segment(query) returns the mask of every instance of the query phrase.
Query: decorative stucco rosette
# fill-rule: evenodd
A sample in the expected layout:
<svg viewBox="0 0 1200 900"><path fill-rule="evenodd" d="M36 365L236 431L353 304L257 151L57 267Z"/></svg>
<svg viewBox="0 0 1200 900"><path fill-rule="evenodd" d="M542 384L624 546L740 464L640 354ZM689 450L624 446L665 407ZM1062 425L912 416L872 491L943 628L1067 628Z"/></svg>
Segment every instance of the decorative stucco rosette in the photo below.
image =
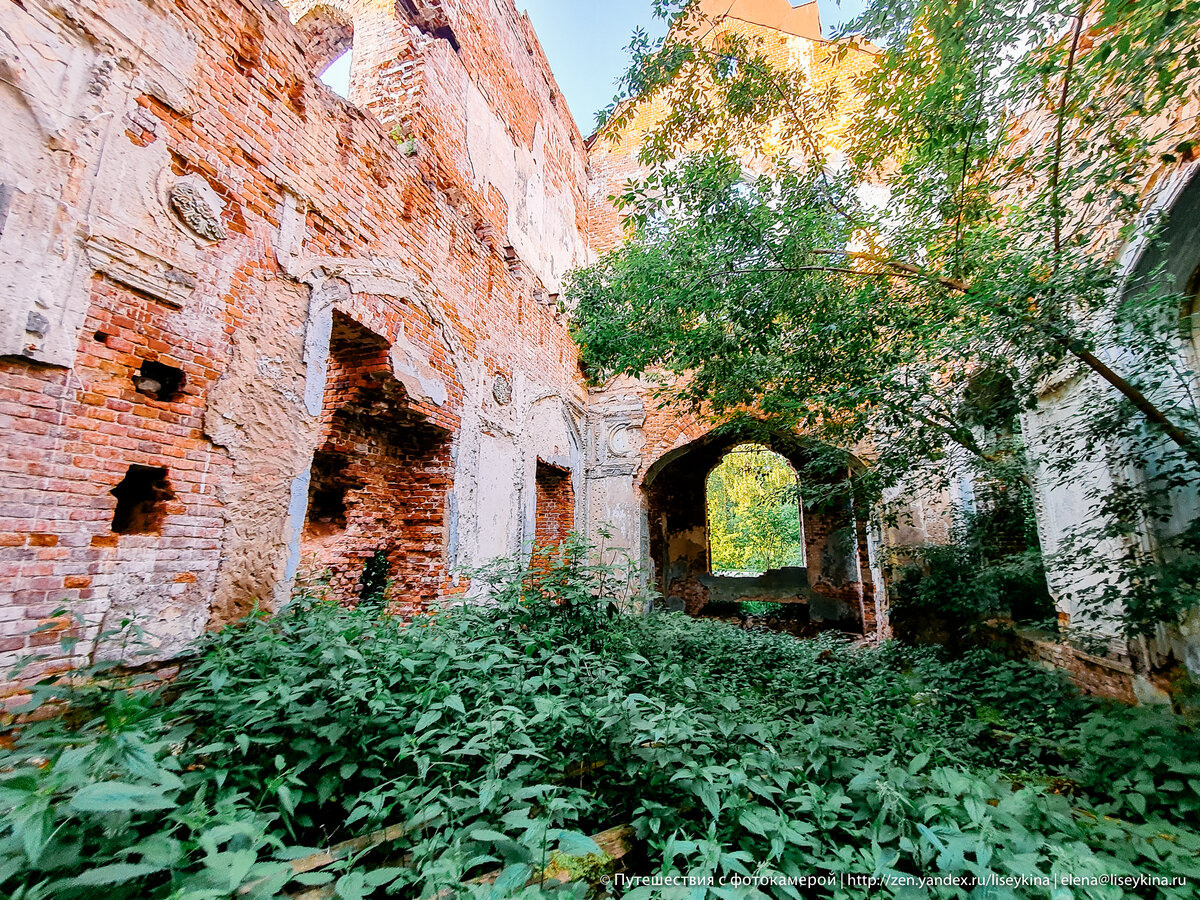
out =
<svg viewBox="0 0 1200 900"><path fill-rule="evenodd" d="M167 202L176 222L185 231L206 242L215 243L228 237L221 219L222 203L219 196L203 178L195 175L187 175L176 180L167 191Z"/></svg>
<svg viewBox="0 0 1200 900"><path fill-rule="evenodd" d="M641 429L629 422L618 422L610 425L608 433L607 446L609 458L628 458L638 456L645 443L645 439Z"/></svg>
<svg viewBox="0 0 1200 900"><path fill-rule="evenodd" d="M494 380L492 390L493 396L497 403L502 406L508 405L512 399L512 385L508 378L503 374L497 374Z"/></svg>

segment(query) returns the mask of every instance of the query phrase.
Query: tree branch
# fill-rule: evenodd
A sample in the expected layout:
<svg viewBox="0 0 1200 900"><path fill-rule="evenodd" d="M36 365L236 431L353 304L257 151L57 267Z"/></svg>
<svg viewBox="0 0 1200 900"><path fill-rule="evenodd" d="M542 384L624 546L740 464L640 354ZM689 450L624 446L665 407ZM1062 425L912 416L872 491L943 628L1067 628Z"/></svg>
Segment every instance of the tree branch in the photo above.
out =
<svg viewBox="0 0 1200 900"><path fill-rule="evenodd" d="M1052 324L1025 317L1020 317L1025 325L1041 333L1066 350L1127 399L1153 426L1157 428L1179 447L1192 462L1200 467L1200 441L1175 423L1140 389L1116 372L1078 340ZM837 256L874 263L890 271L868 272L833 266L776 267L772 269L740 270L742 274L750 274L754 271L826 271L864 277L886 277L893 274L926 280L943 288L965 295L972 295L971 286L960 280L930 273L915 265L868 253L819 249L808 252L818 256ZM1011 319L1019 318L1012 312L999 304L985 302L985 306L991 311Z"/></svg>
<svg viewBox="0 0 1200 900"><path fill-rule="evenodd" d="M1054 268L1058 270L1062 241L1062 224L1063 212L1060 189L1061 165L1065 125L1070 86L1084 20L1090 0L1085 0L1076 18L1066 68L1064 74L1057 117L1054 153L1050 178L1051 200L1055 257Z"/></svg>

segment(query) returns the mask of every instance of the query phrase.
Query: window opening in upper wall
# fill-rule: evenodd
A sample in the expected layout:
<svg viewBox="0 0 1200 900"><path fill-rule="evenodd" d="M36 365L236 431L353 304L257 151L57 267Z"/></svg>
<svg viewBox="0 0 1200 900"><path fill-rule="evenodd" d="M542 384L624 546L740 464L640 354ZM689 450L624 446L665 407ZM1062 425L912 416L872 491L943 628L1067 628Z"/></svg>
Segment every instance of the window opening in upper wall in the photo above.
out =
<svg viewBox="0 0 1200 900"><path fill-rule="evenodd" d="M354 52L352 48L347 50L330 64L319 77L321 81L335 93L344 98L349 98L350 88L350 81Z"/></svg>
<svg viewBox="0 0 1200 900"><path fill-rule="evenodd" d="M341 11L326 5L319 5L295 23L304 40L304 52L309 71L340 96L349 98L353 63L354 23Z"/></svg>

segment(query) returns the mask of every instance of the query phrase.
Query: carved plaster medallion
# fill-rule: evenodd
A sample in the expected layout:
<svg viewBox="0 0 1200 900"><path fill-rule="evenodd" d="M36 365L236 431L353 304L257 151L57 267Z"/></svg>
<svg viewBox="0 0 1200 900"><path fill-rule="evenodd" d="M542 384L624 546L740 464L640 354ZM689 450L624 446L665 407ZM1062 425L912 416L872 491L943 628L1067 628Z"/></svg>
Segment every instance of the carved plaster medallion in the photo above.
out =
<svg viewBox="0 0 1200 900"><path fill-rule="evenodd" d="M193 174L179 179L169 188L168 197L169 205L177 220L188 231L205 241L216 242L227 238L227 233L221 221L222 204L218 195L205 180Z"/></svg>
<svg viewBox="0 0 1200 900"><path fill-rule="evenodd" d="M508 378L502 374L498 374L495 378L492 391L494 399L502 406L508 405L512 399L512 386Z"/></svg>
<svg viewBox="0 0 1200 900"><path fill-rule="evenodd" d="M617 423L610 426L608 434L608 453L610 457L621 458L636 456L644 446L645 440L641 430L635 427L630 423Z"/></svg>

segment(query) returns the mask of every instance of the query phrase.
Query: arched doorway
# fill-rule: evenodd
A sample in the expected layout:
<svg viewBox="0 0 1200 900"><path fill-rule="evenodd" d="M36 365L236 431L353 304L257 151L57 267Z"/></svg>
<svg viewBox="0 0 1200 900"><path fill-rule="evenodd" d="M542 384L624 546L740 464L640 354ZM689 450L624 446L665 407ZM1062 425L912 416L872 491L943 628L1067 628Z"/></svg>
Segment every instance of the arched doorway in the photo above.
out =
<svg viewBox="0 0 1200 900"><path fill-rule="evenodd" d="M707 476L706 494L710 567L714 575L743 576L760 576L771 570L806 566L803 533L803 518L798 475L787 459L761 444L742 444L731 449Z"/></svg>
<svg viewBox="0 0 1200 900"><path fill-rule="evenodd" d="M756 436L751 451L753 459L779 480L785 464L793 473L800 473L795 520L803 548L792 559L801 564L728 574L715 567L709 509L709 478L731 454L737 466L737 450L748 445L744 435L713 432L667 453L649 467L642 482L648 513L650 555L656 585L670 607L679 608L700 616L709 605L751 601L805 605L813 624L860 633L876 633L877 623L875 589L868 558L866 516L854 508L852 485L853 457L814 445L795 435ZM768 505L770 515L779 516L782 528L784 507Z"/></svg>

